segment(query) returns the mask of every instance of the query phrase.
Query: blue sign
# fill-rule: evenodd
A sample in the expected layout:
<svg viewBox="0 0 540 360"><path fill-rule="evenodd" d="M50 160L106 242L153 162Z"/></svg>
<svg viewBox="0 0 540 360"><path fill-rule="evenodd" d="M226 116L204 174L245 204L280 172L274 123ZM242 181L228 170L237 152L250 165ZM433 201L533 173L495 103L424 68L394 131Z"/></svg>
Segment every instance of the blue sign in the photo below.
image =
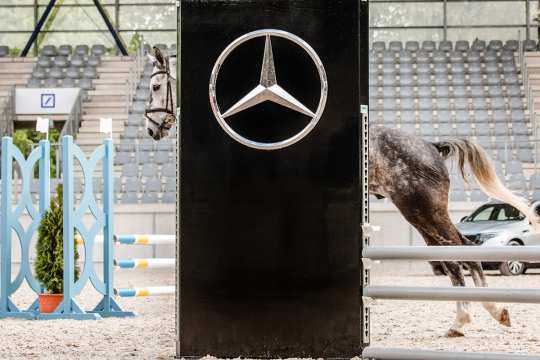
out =
<svg viewBox="0 0 540 360"><path fill-rule="evenodd" d="M41 94L41 108L55 108L55 94Z"/></svg>

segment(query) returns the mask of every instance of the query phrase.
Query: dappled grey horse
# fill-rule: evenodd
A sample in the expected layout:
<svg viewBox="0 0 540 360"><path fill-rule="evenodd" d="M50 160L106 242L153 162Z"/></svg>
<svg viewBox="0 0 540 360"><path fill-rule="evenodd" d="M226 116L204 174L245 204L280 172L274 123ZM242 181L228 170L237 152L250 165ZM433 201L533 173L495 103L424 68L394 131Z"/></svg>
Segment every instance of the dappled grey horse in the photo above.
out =
<svg viewBox="0 0 540 360"><path fill-rule="evenodd" d="M461 175L466 181L465 168L466 163L482 190L490 196L511 204L529 217L532 224L536 229L537 219L525 200L513 194L499 180L493 163L482 148L472 141L459 139L436 142L429 142L397 130L380 127L372 127L370 131L369 174L369 192L380 198L385 197L391 200L408 222L416 228L429 246L452 245L471 245L470 241L459 232L450 219L448 211L448 198L450 182L445 160L451 158L456 158ZM480 262L464 262L444 261L442 265L454 286L466 286L462 266L468 269L476 287L486 287L487 283ZM466 302L457 302L457 317L447 333L449 337L463 336L463 326L472 321ZM484 302L483 306L501 325L510 326L509 311L491 302Z"/></svg>
<svg viewBox="0 0 540 360"><path fill-rule="evenodd" d="M465 178L464 168L466 163L483 191L490 196L511 204L529 217L532 223L536 226L536 219L526 201L511 193L499 180L492 162L482 148L475 143L467 140L453 140L431 143L397 130L373 127L370 132L369 171L370 182L369 191L376 196L390 199L409 223L413 225L423 237L427 245L433 246L446 245L469 245L470 243L453 225L448 212L448 197L450 181L445 162L447 158L455 158L458 162L461 174ZM158 140L166 135L174 121L174 103L171 98L172 82L176 77L176 59L171 59L154 48L155 53L150 58L154 65L150 88L151 92L149 106L146 112L148 134ZM469 270L476 286L486 288L487 284L480 262L462 262L444 261L442 265L454 286L465 286L462 266ZM458 302L456 319L446 334L451 337L464 336L463 327L472 320L468 310L468 302ZM491 302L484 302L483 306L501 325L510 326L509 311Z"/></svg>

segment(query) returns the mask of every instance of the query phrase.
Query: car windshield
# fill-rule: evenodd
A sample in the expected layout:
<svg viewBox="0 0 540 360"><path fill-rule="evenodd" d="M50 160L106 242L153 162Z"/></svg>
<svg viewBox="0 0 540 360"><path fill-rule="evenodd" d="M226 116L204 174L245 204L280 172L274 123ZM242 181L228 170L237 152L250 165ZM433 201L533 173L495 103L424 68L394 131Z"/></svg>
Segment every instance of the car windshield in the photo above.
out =
<svg viewBox="0 0 540 360"><path fill-rule="evenodd" d="M510 205L506 204L492 204L488 205L485 205L476 210L473 214L468 217L465 221L469 222L490 221L518 221L522 220L526 217L515 208Z"/></svg>

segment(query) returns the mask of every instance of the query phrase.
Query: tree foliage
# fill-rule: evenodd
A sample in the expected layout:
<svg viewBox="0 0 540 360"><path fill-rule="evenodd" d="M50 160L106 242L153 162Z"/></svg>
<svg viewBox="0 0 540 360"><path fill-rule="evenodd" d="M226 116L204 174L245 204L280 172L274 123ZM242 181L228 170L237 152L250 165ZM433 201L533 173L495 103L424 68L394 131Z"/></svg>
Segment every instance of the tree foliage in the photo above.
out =
<svg viewBox="0 0 540 360"><path fill-rule="evenodd" d="M37 253L37 257L35 265L36 278L49 293L58 294L63 293L63 191L62 184L58 184L56 191L56 196L51 201L50 208L44 215L41 220L38 230ZM77 263L79 256L75 243L74 247L75 281L79 278L79 270Z"/></svg>

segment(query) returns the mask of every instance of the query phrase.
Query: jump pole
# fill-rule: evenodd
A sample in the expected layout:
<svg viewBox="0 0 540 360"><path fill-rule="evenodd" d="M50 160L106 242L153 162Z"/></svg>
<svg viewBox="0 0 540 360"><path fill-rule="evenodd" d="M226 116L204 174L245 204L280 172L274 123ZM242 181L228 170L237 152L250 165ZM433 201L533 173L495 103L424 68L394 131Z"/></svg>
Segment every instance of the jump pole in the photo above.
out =
<svg viewBox="0 0 540 360"><path fill-rule="evenodd" d="M122 269L148 268L174 268L176 262L174 258L135 258L131 259L114 259L114 265Z"/></svg>
<svg viewBox="0 0 540 360"><path fill-rule="evenodd" d="M149 287L127 288L115 288L114 291L115 295L121 297L134 297L153 296L170 295L175 294L175 286L161 286L157 287Z"/></svg>

